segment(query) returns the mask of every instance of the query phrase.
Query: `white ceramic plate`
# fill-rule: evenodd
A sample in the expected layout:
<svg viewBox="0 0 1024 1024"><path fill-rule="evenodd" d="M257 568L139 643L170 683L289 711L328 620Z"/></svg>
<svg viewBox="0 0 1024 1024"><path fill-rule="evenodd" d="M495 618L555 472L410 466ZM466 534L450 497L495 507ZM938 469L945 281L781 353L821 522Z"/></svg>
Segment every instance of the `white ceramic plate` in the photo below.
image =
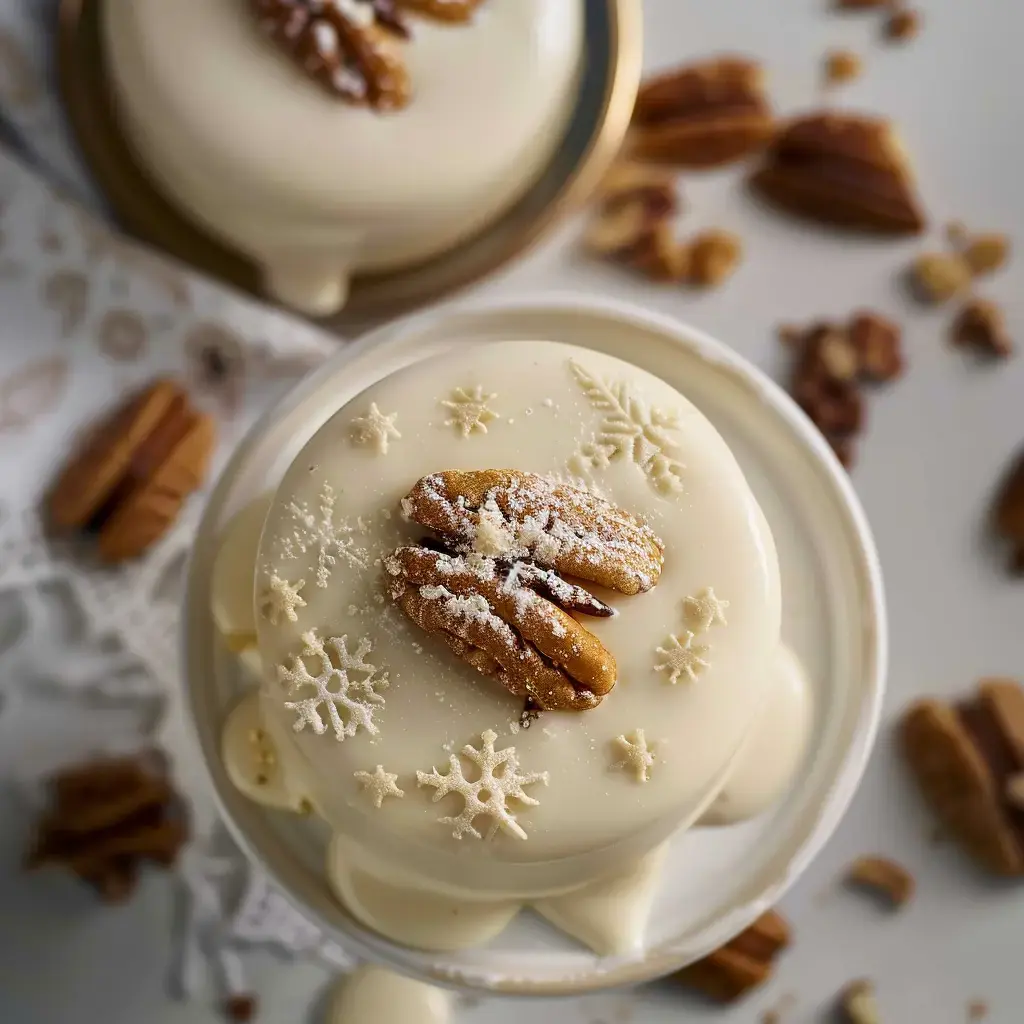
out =
<svg viewBox="0 0 1024 1024"><path fill-rule="evenodd" d="M778 900L832 833L854 792L874 739L882 696L887 647L882 586L873 540L846 476L812 425L778 387L724 346L681 324L634 309L578 297L501 305L448 307L397 322L342 350L264 419L237 452L210 501L198 536L189 578L185 631L188 700L197 735L227 822L248 852L312 918L355 954L434 981L502 991L568 994L649 980L702 956L734 935ZM324 878L326 831L321 824L263 810L234 791L218 759L220 726L239 686L233 659L221 650L208 611L209 573L218 532L237 507L275 484L292 457L334 409L392 370L456 345L537 338L566 342L623 356L676 386L712 420L736 454L773 530L780 557L784 600L783 637L803 660L814 684L817 721L805 767L792 791L772 812L739 827L694 830L673 840L640 957L600 959L529 913L522 913L502 935L485 947L453 954L430 954L400 947L358 926L331 897Z"/></svg>

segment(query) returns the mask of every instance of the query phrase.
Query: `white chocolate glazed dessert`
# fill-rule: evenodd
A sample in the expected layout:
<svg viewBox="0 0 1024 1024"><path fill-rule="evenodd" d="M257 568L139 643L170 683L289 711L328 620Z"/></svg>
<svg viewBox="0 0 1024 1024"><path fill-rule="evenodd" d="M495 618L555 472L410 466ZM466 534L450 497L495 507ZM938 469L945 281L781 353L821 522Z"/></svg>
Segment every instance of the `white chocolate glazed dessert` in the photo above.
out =
<svg viewBox="0 0 1024 1024"><path fill-rule="evenodd" d="M408 266L451 248L492 221L527 190L551 158L575 100L582 46L583 0L168 0L108 0L102 6L110 77L121 123L136 154L165 194L215 235L253 259L263 271L266 289L279 300L314 315L332 313L343 304L350 274ZM378 60L376 77L337 55L355 52ZM390 28L396 11L404 31Z"/></svg>
<svg viewBox="0 0 1024 1024"><path fill-rule="evenodd" d="M357 919L401 943L431 949L458 949L490 939L525 903L602 954L636 948L659 874L663 841L699 818L744 760L745 748L785 745L788 765L758 788L739 778L731 800L755 814L785 789L797 767L810 722L785 695L801 676L778 669L780 598L775 550L762 514L724 440L684 397L654 376L609 356L550 342L506 342L461 348L387 377L338 410L295 459L271 504L258 553L237 539L262 512L246 510L227 531L213 586L242 588L250 604L214 593L219 630L237 649L239 636L259 635L242 657L261 685L241 702L224 727L224 755L229 774L243 792L271 807L316 811L334 832L327 873L340 900ZM754 725L766 708L777 735L767 740ZM524 717L524 697L547 710Z"/></svg>

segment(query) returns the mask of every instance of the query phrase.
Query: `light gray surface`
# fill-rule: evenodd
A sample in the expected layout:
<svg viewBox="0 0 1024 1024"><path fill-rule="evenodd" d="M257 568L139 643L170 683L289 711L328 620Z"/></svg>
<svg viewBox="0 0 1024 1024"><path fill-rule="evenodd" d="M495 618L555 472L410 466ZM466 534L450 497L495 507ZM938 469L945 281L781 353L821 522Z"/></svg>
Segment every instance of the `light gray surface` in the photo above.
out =
<svg viewBox="0 0 1024 1024"><path fill-rule="evenodd" d="M977 367L950 350L945 335L949 312L924 312L905 300L896 275L923 243L865 241L805 228L760 209L745 196L736 173L688 180L685 232L710 224L736 229L746 241L747 259L733 283L704 297L652 285L577 257L574 229L478 292L506 296L526 290L575 288L611 293L675 315L719 337L766 369L780 371L785 357L773 337L773 326L870 306L894 315L907 325L907 378L870 399L870 426L854 479L877 535L887 582L893 631L888 723L916 692L958 692L985 672L1024 676L1024 583L1008 581L983 541L983 520L992 486L1024 434L1024 357L998 367ZM511 1024L527 1012L537 1024L620 1024L688 1020L753 1021L787 992L798 999L785 1024L818 1021L834 992L851 978L867 974L878 981L886 1022L963 1022L968 999L986 998L996 1024L1017 1024L1024 1016L1019 952L1024 946L1024 892L981 881L953 849L929 845L930 824L898 768L887 727L855 803L836 837L784 905L798 937L771 986L731 1012L705 1011L671 991L597 997L571 1003L481 1004L459 1016L466 1024ZM825 0L647 0L647 59L651 68L720 50L754 53L772 69L772 93L786 112L818 100L820 58L829 46L850 46L866 58L865 78L835 95L842 104L889 113L897 120L918 169L937 244L944 221L959 217L974 227L1003 229L1024 241L1024 161L1018 51L1024 30L1024 8L1007 0L931 0L922 37L900 49L880 43L878 16L838 17L827 12ZM120 911L101 910L69 882L48 874L23 882L17 874L25 825L7 804L0 804L0 1020L5 1024L138 1024L204 1024L217 1018L204 1006L171 1003L163 996L171 912L168 885L158 877L149 878L139 899ZM868 850L891 854L914 868L920 895L910 909L893 917L836 889L835 881L851 858ZM258 976L267 1024L302 1021L325 976L313 969L268 965ZM1024 322L1024 264L1018 263L983 288L1003 302L1015 330Z"/></svg>

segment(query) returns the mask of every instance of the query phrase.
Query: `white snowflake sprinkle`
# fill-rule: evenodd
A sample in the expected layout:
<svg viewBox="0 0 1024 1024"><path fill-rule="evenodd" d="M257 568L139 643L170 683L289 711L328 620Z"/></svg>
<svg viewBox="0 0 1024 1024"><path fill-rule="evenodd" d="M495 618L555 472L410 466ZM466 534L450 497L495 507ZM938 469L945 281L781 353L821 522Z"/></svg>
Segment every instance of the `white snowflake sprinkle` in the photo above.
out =
<svg viewBox="0 0 1024 1024"><path fill-rule="evenodd" d="M371 403L368 416L354 418L351 424L352 437L355 442L362 445L373 445L378 453L384 454L388 453L390 439L399 440L402 436L394 425L398 414L394 413L387 415L381 413L376 403Z"/></svg>
<svg viewBox="0 0 1024 1024"><path fill-rule="evenodd" d="M461 755L479 768L479 778L472 782L465 777L459 756L450 754L448 774L440 774L435 767L430 773L417 771L418 785L436 788L434 803L451 793L459 794L466 803L460 815L440 818L439 823L454 825L453 837L459 839L468 834L478 839L483 838L472 823L479 816L489 817L492 823L487 835L488 840L500 830L524 840L528 837L507 804L510 799L528 806L536 806L539 802L524 792L523 786L539 783L548 785L549 773L521 773L514 746L496 752L493 745L498 736L492 729L482 733L482 746L480 750L468 744L462 748Z"/></svg>
<svg viewBox="0 0 1024 1024"><path fill-rule="evenodd" d="M440 404L450 412L450 418L445 421L445 426L454 426L465 439L475 432L488 433L487 424L499 417L487 404L498 397L496 393L485 394L481 386L477 385L472 391L460 387L454 390L449 400L442 400Z"/></svg>
<svg viewBox="0 0 1024 1024"><path fill-rule="evenodd" d="M356 771L354 776L361 786L368 794L377 809L380 809L385 798L389 796L403 798L405 794L397 785L398 774L389 773L385 771L382 765L378 764L374 772Z"/></svg>
<svg viewBox="0 0 1024 1024"><path fill-rule="evenodd" d="M605 415L593 439L581 445L570 461L570 471L581 474L597 469L605 469L614 461L621 459L632 461L648 478L657 490L666 494L681 491L684 466L675 456L678 446L673 434L679 427L678 413L666 413L650 405L625 382L609 384L592 375L576 362L571 360L570 368L591 404Z"/></svg>
<svg viewBox="0 0 1024 1024"><path fill-rule="evenodd" d="M361 639L354 653L349 653L346 636L322 640L314 629L302 634L303 648L299 655L293 657L290 665L278 665L277 670L278 680L287 687L287 696L291 698L284 706L298 714L293 729L299 733L309 725L318 736L326 733L329 724L339 742L355 735L361 727L373 736L380 731L373 718L385 699L376 691L387 689L388 677L364 659L372 651L372 642L365 638ZM297 699L305 687L315 690L313 696ZM307 668L307 660L315 662L315 675ZM352 673L363 674L362 680L352 679ZM321 716L322 710L326 710L328 723Z"/></svg>
<svg viewBox="0 0 1024 1024"><path fill-rule="evenodd" d="M695 634L687 631L684 641L680 641L676 635L670 635L667 641L667 647L659 647L655 650L666 659L655 666L656 671L669 673L668 683L676 684L681 676L685 676L688 681L696 683L698 675L710 664L705 659L709 652L709 646L700 644L694 644Z"/></svg>
<svg viewBox="0 0 1024 1024"><path fill-rule="evenodd" d="M715 595L713 588L708 587L703 589L696 597L689 596L684 599L684 614L695 633L705 632L715 625L727 626L727 621L723 612L729 607L730 602L721 600Z"/></svg>
<svg viewBox="0 0 1024 1024"><path fill-rule="evenodd" d="M329 483L324 483L319 496L317 512L312 511L306 503L290 502L287 508L295 524L293 536L283 538L280 544L282 557L292 559L313 549L317 551L317 587L326 588L331 574L339 559L354 569L367 569L369 562L369 553L355 544L351 523L336 516L337 495Z"/></svg>
<svg viewBox="0 0 1024 1024"><path fill-rule="evenodd" d="M305 580L301 579L293 584L274 573L270 578L268 585L262 591L259 604L261 612L273 625L278 625L283 619L294 623L299 619L297 609L307 606L300 593L305 585Z"/></svg>
<svg viewBox="0 0 1024 1024"><path fill-rule="evenodd" d="M637 782L645 782L649 780L650 774L655 758L654 745L648 746L643 729L638 728L632 734L632 739L623 734L616 738L615 742L624 755L623 759L614 763L611 768L618 770L633 771Z"/></svg>

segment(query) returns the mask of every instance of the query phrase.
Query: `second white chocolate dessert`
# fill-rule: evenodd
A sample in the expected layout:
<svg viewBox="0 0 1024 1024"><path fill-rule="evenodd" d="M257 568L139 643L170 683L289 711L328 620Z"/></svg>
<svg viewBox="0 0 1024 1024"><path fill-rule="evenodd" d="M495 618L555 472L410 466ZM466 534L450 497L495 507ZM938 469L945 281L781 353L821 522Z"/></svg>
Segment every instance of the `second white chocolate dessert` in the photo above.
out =
<svg viewBox="0 0 1024 1024"><path fill-rule="evenodd" d="M707 419L672 387L620 359L541 340L468 346L397 372L338 410L294 460L271 505L257 555L254 602L262 676L258 708L246 697L224 735L230 773L245 792L260 800L259 751L244 751L245 742L270 744L274 770L265 803L316 809L335 833L328 872L339 898L358 919L397 940L428 948L459 948L495 935L524 902L602 953L636 946L660 868L659 846L706 811L737 765L762 709L778 704L779 576L772 536L735 459ZM791 715L794 748L800 750L808 716ZM780 777L751 803L752 814L789 780Z"/></svg>
<svg viewBox="0 0 1024 1024"><path fill-rule="evenodd" d="M350 274L406 266L449 249L496 218L532 184L557 147L575 99L583 34L583 0L455 0L385 4L371 0L107 0L101 7L111 83L125 133L140 160L167 196L211 232L254 260L263 271L266 289L278 300L314 315L332 313L343 304ZM380 64L404 96L382 106L371 67ZM338 89L323 88L324 74L333 67ZM396 17L406 26L405 34L388 29Z"/></svg>

